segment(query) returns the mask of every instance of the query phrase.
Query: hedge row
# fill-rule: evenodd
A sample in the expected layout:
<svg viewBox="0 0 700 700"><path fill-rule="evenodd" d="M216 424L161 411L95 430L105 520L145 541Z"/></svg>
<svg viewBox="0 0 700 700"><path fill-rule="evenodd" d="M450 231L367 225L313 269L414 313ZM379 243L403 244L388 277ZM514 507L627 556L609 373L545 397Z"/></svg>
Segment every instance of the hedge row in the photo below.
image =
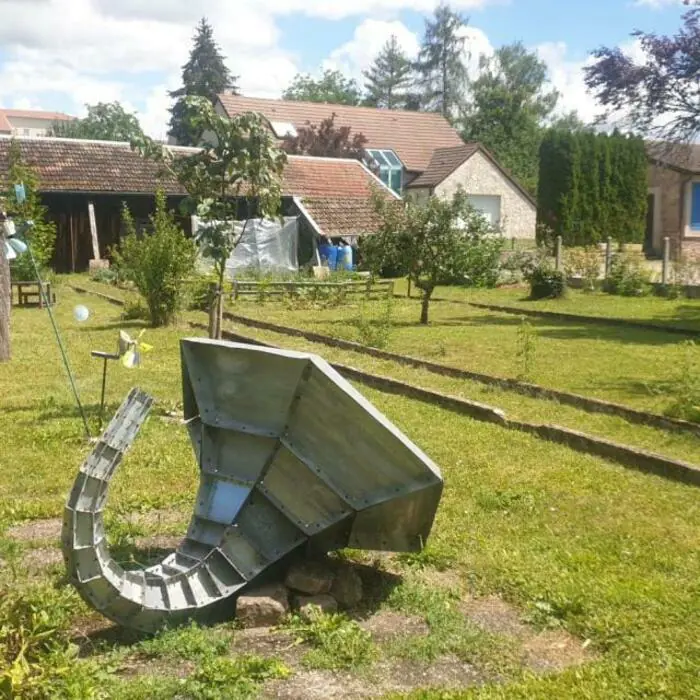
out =
<svg viewBox="0 0 700 700"><path fill-rule="evenodd" d="M538 200L538 220L563 237L564 243L571 246L591 245L603 241L608 235L621 242L643 243L646 228L648 177L648 164L643 140L615 132L609 135L586 132L578 133L550 130L546 135L541 146Z"/></svg>

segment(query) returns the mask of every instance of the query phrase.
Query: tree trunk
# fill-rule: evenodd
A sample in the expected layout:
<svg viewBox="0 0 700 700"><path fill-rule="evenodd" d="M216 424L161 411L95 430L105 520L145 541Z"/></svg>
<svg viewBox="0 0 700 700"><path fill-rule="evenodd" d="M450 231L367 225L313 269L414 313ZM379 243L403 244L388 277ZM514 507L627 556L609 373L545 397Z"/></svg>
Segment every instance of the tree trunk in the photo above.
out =
<svg viewBox="0 0 700 700"><path fill-rule="evenodd" d="M11 286L9 262L6 255L4 238L0 235L0 362L4 362L9 361L11 357L10 333Z"/></svg>
<svg viewBox="0 0 700 700"><path fill-rule="evenodd" d="M429 321L429 306L434 287L428 287L423 290L421 313L420 324L427 325Z"/></svg>

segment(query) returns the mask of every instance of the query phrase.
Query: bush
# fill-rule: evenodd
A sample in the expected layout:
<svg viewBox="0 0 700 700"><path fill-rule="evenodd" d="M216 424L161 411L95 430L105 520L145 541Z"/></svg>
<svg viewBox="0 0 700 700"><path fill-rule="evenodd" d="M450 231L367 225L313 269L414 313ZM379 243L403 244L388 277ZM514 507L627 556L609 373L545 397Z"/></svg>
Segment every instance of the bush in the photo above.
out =
<svg viewBox="0 0 700 700"><path fill-rule="evenodd" d="M140 238L136 232L132 216L125 205L123 211L124 222L128 233L117 251L113 251L113 258L120 276L132 282L143 298L148 308L150 322L155 327L169 324L183 304L188 279L194 272L196 257L196 248L194 242L188 239L175 222L174 217L167 209L167 202L164 192L160 191L156 195L156 212L150 219L150 231Z"/></svg>
<svg viewBox="0 0 700 700"><path fill-rule="evenodd" d="M565 269L568 276L582 278L584 285L584 291L594 291L601 272L601 255L598 247L587 247L585 248L574 248L566 251L565 265Z"/></svg>
<svg viewBox="0 0 700 700"><path fill-rule="evenodd" d="M556 298L560 298L564 296L566 292L566 277L564 272L556 270L547 260L541 260L525 272L525 279L530 283L530 298L533 300Z"/></svg>
<svg viewBox="0 0 700 700"><path fill-rule="evenodd" d="M42 205L39 195L39 182L34 170L25 164L22 160L19 144L15 140L10 144L8 181L11 186L6 196L8 212L14 219L18 232L27 221L32 221L33 225L25 234L40 274L44 274L52 259L55 250L56 232L55 224L47 220L48 208ZM29 253L23 253L11 262L12 277L18 281L33 280L37 277ZM26 196L25 201L21 203L17 201L14 187L15 183L24 183Z"/></svg>
<svg viewBox="0 0 700 700"><path fill-rule="evenodd" d="M641 261L625 255L617 255L612 260L609 274L604 285L604 290L610 294L624 296L643 296L649 293L651 276L650 272L642 266Z"/></svg>

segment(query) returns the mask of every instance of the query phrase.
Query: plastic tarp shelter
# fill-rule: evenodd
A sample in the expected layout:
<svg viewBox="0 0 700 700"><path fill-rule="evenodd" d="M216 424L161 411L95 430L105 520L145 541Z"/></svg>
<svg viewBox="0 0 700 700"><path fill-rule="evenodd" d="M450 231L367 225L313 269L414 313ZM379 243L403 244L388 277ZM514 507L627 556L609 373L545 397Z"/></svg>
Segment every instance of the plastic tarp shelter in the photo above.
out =
<svg viewBox="0 0 700 700"><path fill-rule="evenodd" d="M297 272L299 268L297 249L299 244L299 225L297 217L285 217L281 223L280 220L254 219L236 222L234 226L234 234L237 238L243 236L226 264L227 276L234 278L243 271L260 272ZM199 218L193 217L192 224L193 236L197 241L205 225ZM212 261L200 256L200 268L207 270L212 268Z"/></svg>

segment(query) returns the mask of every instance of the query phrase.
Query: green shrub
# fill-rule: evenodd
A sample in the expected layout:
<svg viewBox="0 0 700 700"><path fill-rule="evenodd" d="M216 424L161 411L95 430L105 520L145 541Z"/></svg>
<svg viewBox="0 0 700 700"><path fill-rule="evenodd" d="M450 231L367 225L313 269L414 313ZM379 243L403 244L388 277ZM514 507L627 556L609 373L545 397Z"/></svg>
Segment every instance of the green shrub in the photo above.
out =
<svg viewBox="0 0 700 700"><path fill-rule="evenodd" d="M290 618L288 625L301 641L309 643L313 648L305 658L305 663L314 668L333 670L364 667L371 664L376 655L376 648L369 632L360 627L358 623L341 614L325 614L318 608L313 608L306 616L295 615Z"/></svg>
<svg viewBox="0 0 700 700"><path fill-rule="evenodd" d="M524 271L525 278L530 285L530 298L534 300L560 298L564 296L566 292L566 277L564 272L556 270L548 260L541 259L536 261Z"/></svg>
<svg viewBox="0 0 700 700"><path fill-rule="evenodd" d="M622 254L614 257L611 263L609 274L604 284L604 289L608 294L633 297L643 296L649 293L651 289L650 285L651 273L643 267L641 260Z"/></svg>
<svg viewBox="0 0 700 700"><path fill-rule="evenodd" d="M143 298L148 308L150 322L155 327L169 324L183 304L185 297L186 281L194 272L196 257L196 248L194 242L188 239L175 222L174 217L167 209L167 202L164 192L160 191L156 194L156 212L150 219L150 230L141 237L136 233L133 219L127 207L123 207L123 217L128 234L123 240L118 250L112 252L119 275L132 282Z"/></svg>
<svg viewBox="0 0 700 700"><path fill-rule="evenodd" d="M205 275L198 275L190 280L186 288L186 301L185 305L189 310L206 311L210 309L212 301L212 286L217 286L217 277L212 273Z"/></svg>
<svg viewBox="0 0 700 700"><path fill-rule="evenodd" d="M117 270L109 268L96 269L91 275L90 278L94 282L112 285L118 284L119 276Z"/></svg>
<svg viewBox="0 0 700 700"><path fill-rule="evenodd" d="M587 247L585 248L575 248L566 250L565 265L565 269L568 276L581 278L584 285L584 291L594 291L601 272L601 255L598 247Z"/></svg>
<svg viewBox="0 0 700 700"><path fill-rule="evenodd" d="M694 341L687 341L682 344L683 354L683 359L680 365L678 374L671 386L670 392L673 396L673 401L665 412L667 416L700 423L700 352Z"/></svg>
<svg viewBox="0 0 700 700"><path fill-rule="evenodd" d="M19 145L14 139L10 146L8 180L10 188L6 196L8 213L13 217L18 230L28 221L32 220L33 226L25 234L39 271L42 276L51 261L55 250L56 232L55 224L47 220L47 207L43 206L38 193L39 183L35 171L22 161ZM37 278L29 253L23 253L11 262L12 278L18 281L23 280L29 281ZM15 195L14 184L24 183L26 198L23 203L18 202Z"/></svg>

